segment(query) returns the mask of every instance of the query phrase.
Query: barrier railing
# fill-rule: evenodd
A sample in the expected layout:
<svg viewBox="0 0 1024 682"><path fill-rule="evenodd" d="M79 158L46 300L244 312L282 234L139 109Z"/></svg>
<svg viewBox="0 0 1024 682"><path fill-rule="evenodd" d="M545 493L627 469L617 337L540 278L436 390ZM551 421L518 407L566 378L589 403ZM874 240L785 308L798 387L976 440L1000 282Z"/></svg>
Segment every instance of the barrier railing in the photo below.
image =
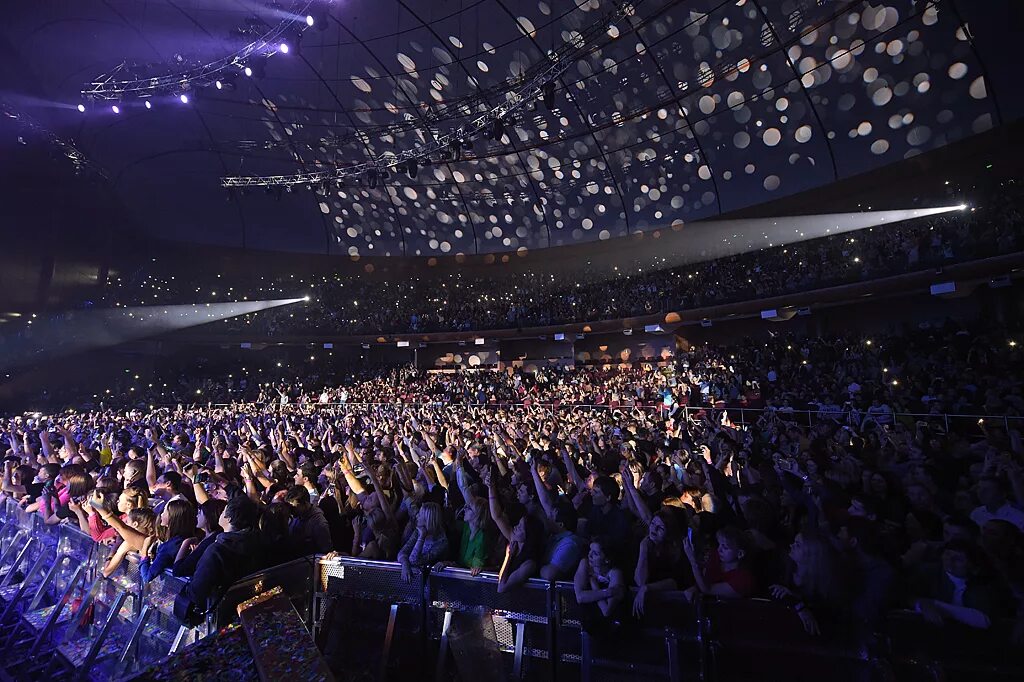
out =
<svg viewBox="0 0 1024 682"><path fill-rule="evenodd" d="M209 615L215 631L236 620L237 605L278 586L286 595L329 660L378 671L378 679L449 679L454 669L462 679L500 676L536 680L579 679L584 682L608 675L670 680L726 680L751 678L769 670L781 680L841 679L890 680L894 675L940 679L944 671L988 679L1024 679L1024 653L1010 645L1010 624L997 622L987 631L928 627L917 614L896 612L881 632L869 632L839 623L822 622L823 637L808 636L794 610L762 599L687 601L682 593L648 593L643 618L628 624L626 615L605 617L589 605L578 605L572 583L533 579L509 592L499 592L497 575L449 568L439 572L415 568L407 582L399 564L338 557L307 557L252 574L232 585ZM114 679L130 675L178 651L210 630L190 628L173 617L173 601L185 582L165 574L144 587L128 561L107 578L100 571L110 553L72 525L60 525L52 549L10 564L21 574L0 590L0 664L14 679L43 679L72 671L81 678ZM11 540L27 529L42 548L54 530L0 502L1 532ZM632 598L622 600L625 612Z"/></svg>
<svg viewBox="0 0 1024 682"><path fill-rule="evenodd" d="M16 679L38 679L73 672L82 678L113 679L172 652L190 640L190 631L175 619L172 612L173 599L183 582L167 575L145 586L138 572L137 557L126 559L107 577L101 572L113 551L111 547L97 543L74 524L45 525L39 515L25 513L18 504L7 498L0 500L0 554L12 555L0 583L0 662L7 673Z"/></svg>

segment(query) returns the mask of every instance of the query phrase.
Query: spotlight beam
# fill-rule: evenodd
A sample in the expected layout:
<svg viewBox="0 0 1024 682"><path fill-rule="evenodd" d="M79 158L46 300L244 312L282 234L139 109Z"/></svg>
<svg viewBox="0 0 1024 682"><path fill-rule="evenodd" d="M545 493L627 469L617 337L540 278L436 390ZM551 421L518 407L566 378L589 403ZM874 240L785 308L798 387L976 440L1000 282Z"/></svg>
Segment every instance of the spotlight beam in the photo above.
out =
<svg viewBox="0 0 1024 682"><path fill-rule="evenodd" d="M765 218L717 220L687 224L682 229L681 248L665 258L665 263L659 267L671 267L709 261L775 247L780 247L809 240L866 229L882 227L920 218L965 210L967 205L959 205L930 208L787 216ZM654 242L646 247L660 253L664 251L664 246ZM667 225L661 232L670 230Z"/></svg>
<svg viewBox="0 0 1024 682"><path fill-rule="evenodd" d="M14 337L8 340L5 364L12 367L95 349L115 346L127 342L198 326L268 309L302 302L308 298L299 297L286 299L205 303L163 306L143 306L96 310L75 310L53 315L47 319L37 317L30 338Z"/></svg>

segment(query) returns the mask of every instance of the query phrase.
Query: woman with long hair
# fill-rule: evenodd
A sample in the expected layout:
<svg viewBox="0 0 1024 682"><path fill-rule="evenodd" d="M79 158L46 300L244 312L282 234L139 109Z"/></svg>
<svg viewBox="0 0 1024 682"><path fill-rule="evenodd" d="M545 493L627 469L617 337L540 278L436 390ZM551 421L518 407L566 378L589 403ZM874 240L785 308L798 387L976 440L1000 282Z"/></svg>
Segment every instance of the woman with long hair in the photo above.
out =
<svg viewBox="0 0 1024 682"><path fill-rule="evenodd" d="M182 542L174 561L172 569L173 574L177 576L192 576L196 566L204 551L213 543L217 535L222 531L220 520L227 503L223 499L211 498L198 507L197 514L197 523L199 531L204 535L201 539L194 538L187 538Z"/></svg>
<svg viewBox="0 0 1024 682"><path fill-rule="evenodd" d="M363 529L363 517L357 515L353 520L353 555L361 558L377 560L393 560L398 550L401 540L398 529L382 509L376 507L369 510L365 515L366 526L370 532L370 540L362 543Z"/></svg>
<svg viewBox="0 0 1024 682"><path fill-rule="evenodd" d="M411 581L411 566L429 566L444 559L448 552L448 541L443 522L441 507L436 503L430 501L422 504L416 519L416 528L411 534L398 554L398 560L402 565L402 577L407 582Z"/></svg>
<svg viewBox="0 0 1024 682"><path fill-rule="evenodd" d="M148 538L155 538L157 533L157 517L154 511L148 507L139 507L129 511L123 521L111 512L101 508L97 510L104 521L116 530L123 539L102 570L103 577L110 577L122 562L129 551L141 551Z"/></svg>
<svg viewBox="0 0 1024 682"><path fill-rule="evenodd" d="M611 561L612 548L606 538L598 536L590 540L587 556L581 559L574 577L574 591L577 602L583 609L581 620L584 630L591 633L602 631L612 621L626 593L626 583L623 571Z"/></svg>
<svg viewBox="0 0 1024 682"><path fill-rule="evenodd" d="M804 531L796 536L791 546L789 555L793 565L792 575L788 585L775 584L769 589L772 597L790 602L808 633L816 635L821 633L816 613L837 610L841 605L842 589L835 551L826 540L816 533Z"/></svg>
<svg viewBox="0 0 1024 682"><path fill-rule="evenodd" d="M497 591L503 593L517 587L538 574L545 550L546 530L542 521L525 512L509 533L505 557L499 572Z"/></svg>
<svg viewBox="0 0 1024 682"><path fill-rule="evenodd" d="M189 501L180 498L168 501L160 517L159 536L151 536L145 541L141 550L140 572L143 582L147 583L172 566L183 542L196 536L197 528L197 518L195 508Z"/></svg>
<svg viewBox="0 0 1024 682"><path fill-rule="evenodd" d="M75 516L68 504L73 500L80 504L95 486L93 479L80 464L69 464L62 467L52 491L44 491L40 510L45 519L46 525L56 525L65 519L69 519Z"/></svg>
<svg viewBox="0 0 1024 682"><path fill-rule="evenodd" d="M647 536L641 541L634 576L635 582L638 588L633 605L633 616L642 617L647 592L681 590L685 567L681 541L680 526L674 512L669 508L664 507L650 520Z"/></svg>

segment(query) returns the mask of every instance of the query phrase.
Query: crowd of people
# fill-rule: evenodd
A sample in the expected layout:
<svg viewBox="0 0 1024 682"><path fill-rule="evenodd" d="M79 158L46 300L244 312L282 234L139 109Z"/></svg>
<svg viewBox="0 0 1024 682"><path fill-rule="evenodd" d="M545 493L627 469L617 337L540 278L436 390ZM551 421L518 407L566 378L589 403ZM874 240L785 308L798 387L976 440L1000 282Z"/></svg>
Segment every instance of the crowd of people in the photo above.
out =
<svg viewBox="0 0 1024 682"><path fill-rule="evenodd" d="M575 262L557 270L540 272L503 268L491 275L459 270L430 277L393 277L384 284L376 278L338 274L305 276L288 267L254 270L247 285L240 277L228 282L214 274L176 279L177 262L143 262L112 280L94 306L159 305L184 301L218 302L312 296L309 303L266 310L217 323L219 328L269 337L340 331L363 334L516 328L591 321L689 309L798 292L930 268L1024 249L1024 230L1017 182L1006 181L990 194L979 193L972 210L830 236L678 267L667 267L662 248L633 263Z"/></svg>
<svg viewBox="0 0 1024 682"><path fill-rule="evenodd" d="M780 339L733 348L695 347L660 368L598 368L425 373L409 368L366 372L335 385L262 384L253 387L252 401L148 408L102 406L4 420L0 426L4 459L2 491L49 524L70 523L114 549L102 571L111 575L123 561L137 562L144 582L167 570L190 579L175 604L178 615L194 623L232 582L255 570L301 556L331 553L398 562L406 579L419 567L443 572L450 566L497 573L499 590L510 593L531 578L572 581L589 632L607 635L642 619L652 594L666 590L721 599L769 598L787 604L808 632L826 637L842 624L878 628L890 608L914 609L931 625L986 629L1016 618L1015 637L1024 642L1024 445L1018 420L980 420L950 428L938 414L958 409L1015 417L1023 413L1020 351L969 329L943 328L878 338ZM734 407L755 401L768 408L741 422ZM790 411L811 407L810 419ZM900 416L908 408L924 416Z"/></svg>

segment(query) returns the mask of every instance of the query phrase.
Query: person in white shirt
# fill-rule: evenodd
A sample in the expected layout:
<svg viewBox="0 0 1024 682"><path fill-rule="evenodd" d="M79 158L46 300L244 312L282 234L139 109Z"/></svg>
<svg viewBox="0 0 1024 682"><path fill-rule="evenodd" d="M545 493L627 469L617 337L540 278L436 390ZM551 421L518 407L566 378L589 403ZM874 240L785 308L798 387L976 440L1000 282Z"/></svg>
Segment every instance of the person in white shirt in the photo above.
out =
<svg viewBox="0 0 1024 682"><path fill-rule="evenodd" d="M970 517L981 529L989 520L1001 520L1011 523L1024 533L1024 511L1010 503L1007 498L1005 487L999 478L986 476L979 481L977 493L979 500L982 504L971 512Z"/></svg>

